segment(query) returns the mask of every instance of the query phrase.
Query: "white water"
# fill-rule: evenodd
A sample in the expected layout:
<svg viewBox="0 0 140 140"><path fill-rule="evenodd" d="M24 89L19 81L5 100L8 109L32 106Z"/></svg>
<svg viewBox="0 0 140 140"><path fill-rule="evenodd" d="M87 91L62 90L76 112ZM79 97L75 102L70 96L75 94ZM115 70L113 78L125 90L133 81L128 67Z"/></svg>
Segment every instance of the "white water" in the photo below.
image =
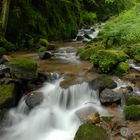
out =
<svg viewBox="0 0 140 140"><path fill-rule="evenodd" d="M96 92L90 89L87 83L72 86L67 89L62 89L59 85L59 84L62 79L60 79L52 83L47 83L38 91L42 91L44 95L44 99L43 103L35 108L28 114L26 113L27 107L24 102L24 98L23 97L19 105L16 109L12 109L9 113L9 115L7 121L7 126L5 127L5 131L4 135L0 137L0 140L73 140L75 134L80 124L80 122L75 113L77 110L81 108L89 105L94 107L101 115L106 115L107 113L100 105Z"/></svg>

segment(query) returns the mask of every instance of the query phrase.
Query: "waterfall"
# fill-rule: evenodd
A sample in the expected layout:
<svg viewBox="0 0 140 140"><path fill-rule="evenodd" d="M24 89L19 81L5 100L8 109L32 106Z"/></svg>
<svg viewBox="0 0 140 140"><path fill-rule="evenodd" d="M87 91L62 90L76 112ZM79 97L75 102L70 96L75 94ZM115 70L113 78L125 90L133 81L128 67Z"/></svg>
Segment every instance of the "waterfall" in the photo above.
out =
<svg viewBox="0 0 140 140"><path fill-rule="evenodd" d="M44 101L38 106L34 108L29 112L24 100L24 96L21 100L17 108L13 109L10 110L7 119L6 123L3 130L4 130L3 135L0 136L0 140L63 140L73 140L75 134L78 128L81 123L77 116L76 115L76 111L84 107L89 105L94 107L99 113L105 115L106 111L101 107L96 91L90 89L88 85L88 83L84 83L71 86L67 89L62 89L59 85L62 80L63 79L58 79L53 82L47 83L44 84L44 85L39 91L43 92L44 96Z"/></svg>

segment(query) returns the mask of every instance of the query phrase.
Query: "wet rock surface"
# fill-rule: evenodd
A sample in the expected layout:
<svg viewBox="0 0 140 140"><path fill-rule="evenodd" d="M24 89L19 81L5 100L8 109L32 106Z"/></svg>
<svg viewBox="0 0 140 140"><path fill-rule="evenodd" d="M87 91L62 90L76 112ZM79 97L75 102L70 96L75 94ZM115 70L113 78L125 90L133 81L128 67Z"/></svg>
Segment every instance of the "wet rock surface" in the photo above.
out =
<svg viewBox="0 0 140 140"><path fill-rule="evenodd" d="M26 97L25 102L29 108L30 109L31 109L38 105L42 103L43 99L44 99L43 94L42 92L34 92L36 91L29 93Z"/></svg>
<svg viewBox="0 0 140 140"><path fill-rule="evenodd" d="M99 93L99 97L102 104L105 105L115 103L121 103L121 94L117 93L110 89L107 88L103 90L103 91Z"/></svg>
<svg viewBox="0 0 140 140"><path fill-rule="evenodd" d="M92 89L101 91L105 89L106 88L112 89L117 87L117 83L109 77L107 76L103 76L105 75L101 76L100 76L94 80L93 79L90 83L89 81L89 85Z"/></svg>

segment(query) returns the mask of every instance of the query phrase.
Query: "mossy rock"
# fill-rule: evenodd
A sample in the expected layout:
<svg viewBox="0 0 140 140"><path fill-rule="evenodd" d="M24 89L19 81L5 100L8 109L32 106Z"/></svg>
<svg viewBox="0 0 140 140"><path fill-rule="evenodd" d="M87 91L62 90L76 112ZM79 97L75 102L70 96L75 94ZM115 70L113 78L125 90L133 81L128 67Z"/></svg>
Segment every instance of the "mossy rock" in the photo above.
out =
<svg viewBox="0 0 140 140"><path fill-rule="evenodd" d="M119 75L124 74L122 73L127 73L129 71L130 67L131 66L127 63L129 62L120 62L117 67L116 70L116 74Z"/></svg>
<svg viewBox="0 0 140 140"><path fill-rule="evenodd" d="M124 110L125 118L128 120L140 120L140 105L131 105L129 106L125 106Z"/></svg>
<svg viewBox="0 0 140 140"><path fill-rule="evenodd" d="M0 57L1 57L6 53L6 49L2 47L0 47Z"/></svg>
<svg viewBox="0 0 140 140"><path fill-rule="evenodd" d="M26 58L14 58L16 59L12 59L10 62L9 67L10 65L10 70L13 77L24 79L35 79L37 76L37 62L34 61L34 60Z"/></svg>
<svg viewBox="0 0 140 140"><path fill-rule="evenodd" d="M101 76L100 76L97 78L89 82L89 84L92 89L101 91L105 89L106 88L113 89L117 87L117 83L112 79L108 76L104 75L103 75Z"/></svg>
<svg viewBox="0 0 140 140"><path fill-rule="evenodd" d="M43 46L48 47L48 43L49 44L47 40L48 39L43 39L42 37L39 41L39 43Z"/></svg>
<svg viewBox="0 0 140 140"><path fill-rule="evenodd" d="M0 84L0 108L1 106L2 105L8 100L12 98L13 98L13 97L15 90L15 84L11 83L9 84Z"/></svg>
<svg viewBox="0 0 140 140"><path fill-rule="evenodd" d="M77 51L77 55L79 55L81 59L86 60L90 60L90 58L96 51L104 49L104 47L100 45L96 46L92 45L88 45L84 48L80 49Z"/></svg>
<svg viewBox="0 0 140 140"><path fill-rule="evenodd" d="M126 100L126 104L129 105L140 105L140 97L128 97Z"/></svg>
<svg viewBox="0 0 140 140"><path fill-rule="evenodd" d="M90 124L84 124L80 126L75 136L74 140L108 140L108 138L105 130L102 128L98 126Z"/></svg>
<svg viewBox="0 0 140 140"><path fill-rule="evenodd" d="M38 51L39 52L43 52L47 51L47 48L43 46L41 46Z"/></svg>
<svg viewBox="0 0 140 140"><path fill-rule="evenodd" d="M117 50L113 50L109 49L111 50L103 50L95 51L97 52L90 57L90 58L93 63L96 64L103 73L107 73L111 71L112 70L114 70L114 66L115 68L117 64L121 62L126 61L127 58L128 60L128 55L126 54L122 51Z"/></svg>

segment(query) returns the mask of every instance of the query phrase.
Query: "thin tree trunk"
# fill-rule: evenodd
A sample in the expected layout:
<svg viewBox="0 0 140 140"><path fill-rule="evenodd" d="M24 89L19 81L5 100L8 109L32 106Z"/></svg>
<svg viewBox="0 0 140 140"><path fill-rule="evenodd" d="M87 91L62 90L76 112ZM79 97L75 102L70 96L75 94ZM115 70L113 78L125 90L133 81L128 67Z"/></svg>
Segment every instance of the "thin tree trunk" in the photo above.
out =
<svg viewBox="0 0 140 140"><path fill-rule="evenodd" d="M0 15L0 34L4 36L6 31L8 19L9 14L10 0L2 0L2 5Z"/></svg>

